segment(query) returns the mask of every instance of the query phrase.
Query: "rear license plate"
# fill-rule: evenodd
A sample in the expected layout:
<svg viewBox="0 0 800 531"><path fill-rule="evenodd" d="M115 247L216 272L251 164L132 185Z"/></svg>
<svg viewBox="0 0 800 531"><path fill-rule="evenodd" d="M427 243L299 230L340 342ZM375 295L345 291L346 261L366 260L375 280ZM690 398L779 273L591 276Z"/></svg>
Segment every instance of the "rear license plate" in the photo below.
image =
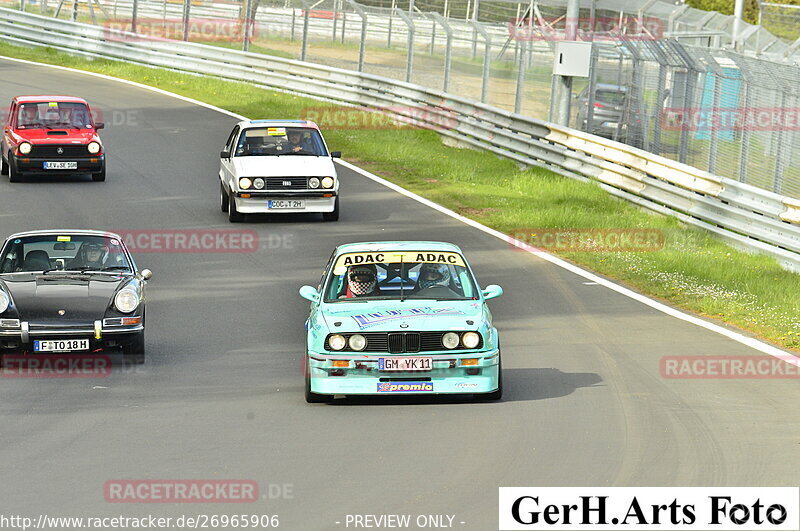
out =
<svg viewBox="0 0 800 531"><path fill-rule="evenodd" d="M268 209L301 209L305 207L305 201L301 200L268 200Z"/></svg>
<svg viewBox="0 0 800 531"><path fill-rule="evenodd" d="M34 352L63 352L82 351L89 350L89 339L72 339L68 340L34 340Z"/></svg>
<svg viewBox="0 0 800 531"><path fill-rule="evenodd" d="M66 161L54 161L52 162L44 162L42 167L46 170L76 170L79 164L75 161L68 162Z"/></svg>
<svg viewBox="0 0 800 531"><path fill-rule="evenodd" d="M432 358L428 357L394 357L390 358L379 358L379 371L428 371L432 370Z"/></svg>

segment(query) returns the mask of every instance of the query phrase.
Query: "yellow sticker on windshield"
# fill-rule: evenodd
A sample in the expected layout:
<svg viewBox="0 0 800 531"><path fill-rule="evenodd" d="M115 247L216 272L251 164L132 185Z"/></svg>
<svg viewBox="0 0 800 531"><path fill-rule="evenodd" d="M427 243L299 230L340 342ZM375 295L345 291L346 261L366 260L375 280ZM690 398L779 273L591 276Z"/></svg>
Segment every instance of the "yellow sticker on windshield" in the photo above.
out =
<svg viewBox="0 0 800 531"><path fill-rule="evenodd" d="M53 107L58 107L58 103L56 102L50 102L49 101L48 106L52 108Z"/></svg>
<svg viewBox="0 0 800 531"><path fill-rule="evenodd" d="M268 127L267 132L269 136L285 136L286 132L285 128L269 128Z"/></svg>
<svg viewBox="0 0 800 531"><path fill-rule="evenodd" d="M58 236L57 239L57 241L62 242L67 242L71 241L71 236Z"/></svg>
<svg viewBox="0 0 800 531"><path fill-rule="evenodd" d="M452 252L420 251L406 251L402 252L394 251L378 252L348 253L339 256L333 271L334 275L340 275L345 273L348 267L355 265L370 264L409 263L436 263L460 266L465 267L464 261L460 254Z"/></svg>

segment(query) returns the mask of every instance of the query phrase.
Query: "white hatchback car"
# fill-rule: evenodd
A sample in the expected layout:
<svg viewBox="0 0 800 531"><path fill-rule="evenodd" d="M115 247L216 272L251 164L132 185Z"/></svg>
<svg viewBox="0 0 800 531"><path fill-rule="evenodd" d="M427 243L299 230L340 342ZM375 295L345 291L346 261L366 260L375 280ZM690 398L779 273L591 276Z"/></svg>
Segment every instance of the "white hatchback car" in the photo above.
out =
<svg viewBox="0 0 800 531"><path fill-rule="evenodd" d="M233 129L223 150L220 154L220 204L222 212L227 212L230 222L242 221L244 213L321 213L325 221L336 221L339 217L339 181L333 159L341 156L341 152L329 152L317 125L311 121L299 120L254 120L239 122Z"/></svg>

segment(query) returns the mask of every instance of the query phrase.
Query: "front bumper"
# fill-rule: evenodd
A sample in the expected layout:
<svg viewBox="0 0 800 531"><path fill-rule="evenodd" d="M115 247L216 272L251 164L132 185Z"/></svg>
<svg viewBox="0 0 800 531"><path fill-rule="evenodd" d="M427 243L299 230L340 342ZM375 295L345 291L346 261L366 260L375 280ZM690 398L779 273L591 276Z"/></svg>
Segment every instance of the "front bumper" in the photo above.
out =
<svg viewBox="0 0 800 531"><path fill-rule="evenodd" d="M433 357L433 369L429 371L407 372L383 372L378 370L378 358L398 355L386 354L348 354L308 353L308 365L311 391L318 394L341 395L424 395L488 393L498 390L499 383L500 351L496 349L481 352L453 353L423 353L403 356ZM460 360L478 358L478 366L462 366ZM333 360L347 360L348 368L333 368Z"/></svg>
<svg viewBox="0 0 800 531"><path fill-rule="evenodd" d="M33 341L38 340L89 339L89 352L99 350L118 350L135 342L144 330L144 324L128 326L108 326L104 327L102 321L96 321L91 324L86 323L62 326L39 326L23 321L18 328L0 328L0 353L33 352Z"/></svg>
<svg viewBox="0 0 800 531"><path fill-rule="evenodd" d="M69 175L83 173L98 173L102 171L105 166L105 159L103 154L97 157L87 158L82 157L68 158L43 158L37 157L33 158L21 157L16 157L16 167L18 172L23 173L33 173L61 175ZM44 169L44 162L62 162L77 162L77 169L59 170Z"/></svg>
<svg viewBox="0 0 800 531"><path fill-rule="evenodd" d="M318 213L333 212L335 208L337 193L336 190L318 193L269 193L239 192L234 197L237 211L241 213L301 213L305 212ZM269 208L269 200L291 201L296 200L304 201L304 208ZM250 195L248 198L241 197L242 194Z"/></svg>

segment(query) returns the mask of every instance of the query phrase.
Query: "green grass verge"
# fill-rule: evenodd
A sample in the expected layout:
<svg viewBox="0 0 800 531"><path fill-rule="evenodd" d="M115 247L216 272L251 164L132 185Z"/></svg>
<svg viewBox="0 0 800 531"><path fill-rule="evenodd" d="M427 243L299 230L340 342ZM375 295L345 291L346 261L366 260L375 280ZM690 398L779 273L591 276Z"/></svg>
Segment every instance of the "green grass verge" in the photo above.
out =
<svg viewBox="0 0 800 531"><path fill-rule="evenodd" d="M516 164L486 152L444 146L439 135L431 131L405 128L383 130L325 129L328 144L344 152L346 158L406 188L498 230L508 232L520 229L650 228L664 232L665 247L655 252L626 253L572 252L558 255L622 282L642 292L697 313L726 321L785 347L800 350L800 298L798 294L798 276L780 268L775 261L767 257L740 252L699 230L688 228L675 219L645 212L626 202L615 199L594 183L581 183L538 168L520 169ZM216 105L253 118L298 118L304 108L329 106L307 98L275 92L250 85L103 60L88 60L47 49L29 49L0 42L0 55L74 67L141 82Z"/></svg>

